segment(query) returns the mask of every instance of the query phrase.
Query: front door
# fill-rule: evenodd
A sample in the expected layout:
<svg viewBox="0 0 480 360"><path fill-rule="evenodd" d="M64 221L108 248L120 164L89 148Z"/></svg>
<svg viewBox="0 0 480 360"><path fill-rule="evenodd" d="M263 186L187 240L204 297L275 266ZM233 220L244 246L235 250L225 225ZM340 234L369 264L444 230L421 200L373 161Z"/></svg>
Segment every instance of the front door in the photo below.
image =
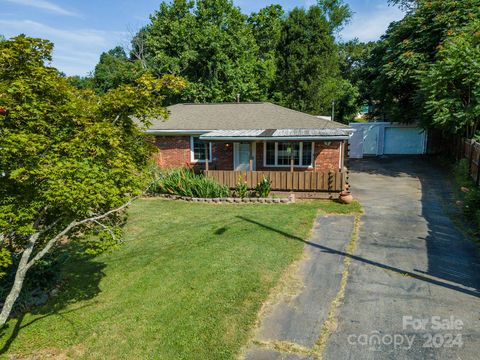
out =
<svg viewBox="0 0 480 360"><path fill-rule="evenodd" d="M252 147L254 147L254 144L239 142L241 143L234 143L234 167L235 171L247 171L254 170L255 166L254 161L254 151L252 155ZM250 159L252 159L253 169L250 169Z"/></svg>

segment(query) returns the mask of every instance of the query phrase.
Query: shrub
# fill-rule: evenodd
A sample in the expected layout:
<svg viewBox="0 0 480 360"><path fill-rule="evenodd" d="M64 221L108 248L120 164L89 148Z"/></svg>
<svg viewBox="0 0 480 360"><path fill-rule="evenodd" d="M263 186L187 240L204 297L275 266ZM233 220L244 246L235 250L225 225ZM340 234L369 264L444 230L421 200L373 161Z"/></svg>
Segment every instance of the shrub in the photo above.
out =
<svg viewBox="0 0 480 360"><path fill-rule="evenodd" d="M476 224L477 228L480 228L480 190L475 184L470 177L468 171L468 164L467 160L463 159L455 166L454 172L456 181L458 186L464 187L469 190L464 194L463 198L464 202L464 208L463 210L465 215L468 220Z"/></svg>
<svg viewBox="0 0 480 360"><path fill-rule="evenodd" d="M235 194L237 197L244 198L248 196L248 189L247 184L243 179L242 177L239 177L235 190Z"/></svg>
<svg viewBox="0 0 480 360"><path fill-rule="evenodd" d="M255 188L255 192L259 198L260 197L264 198L268 197L271 191L271 182L269 178L268 177L264 177L256 186Z"/></svg>
<svg viewBox="0 0 480 360"><path fill-rule="evenodd" d="M151 193L158 193L203 198L228 197L230 192L228 187L219 184L213 180L202 175L195 174L192 170L184 168L182 168L166 171L158 182L151 187Z"/></svg>

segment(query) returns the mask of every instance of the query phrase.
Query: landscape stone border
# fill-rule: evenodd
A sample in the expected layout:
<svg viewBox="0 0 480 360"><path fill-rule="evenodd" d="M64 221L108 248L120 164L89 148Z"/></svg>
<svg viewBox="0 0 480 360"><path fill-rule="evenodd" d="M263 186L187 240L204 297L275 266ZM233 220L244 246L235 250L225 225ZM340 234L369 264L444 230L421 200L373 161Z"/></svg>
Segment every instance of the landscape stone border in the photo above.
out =
<svg viewBox="0 0 480 360"><path fill-rule="evenodd" d="M199 198L166 194L155 194L151 197L160 197L172 200L176 200L192 202L197 203L221 203L244 204L248 203L263 204L281 203L286 204L291 203L295 203L295 197L292 193L289 197L275 198L257 198L253 197L237 198L232 197L218 198Z"/></svg>

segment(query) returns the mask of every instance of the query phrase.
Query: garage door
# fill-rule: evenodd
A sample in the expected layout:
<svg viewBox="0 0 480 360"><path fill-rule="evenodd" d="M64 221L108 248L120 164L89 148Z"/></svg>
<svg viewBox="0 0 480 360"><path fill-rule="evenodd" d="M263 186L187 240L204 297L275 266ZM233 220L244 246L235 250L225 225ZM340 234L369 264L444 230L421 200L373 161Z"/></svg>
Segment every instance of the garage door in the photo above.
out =
<svg viewBox="0 0 480 360"><path fill-rule="evenodd" d="M417 128L388 127L385 128L384 149L384 154L390 155L399 154L423 154L425 149L425 144L426 138L424 130Z"/></svg>

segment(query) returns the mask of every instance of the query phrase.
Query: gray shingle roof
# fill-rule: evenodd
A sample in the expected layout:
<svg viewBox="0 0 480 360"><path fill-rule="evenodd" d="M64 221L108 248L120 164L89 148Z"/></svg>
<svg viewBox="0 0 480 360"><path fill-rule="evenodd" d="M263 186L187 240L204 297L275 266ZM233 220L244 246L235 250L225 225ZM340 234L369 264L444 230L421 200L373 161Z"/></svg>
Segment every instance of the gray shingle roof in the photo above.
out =
<svg viewBox="0 0 480 360"><path fill-rule="evenodd" d="M178 104L168 107L170 115L166 121L162 118L153 119L149 130L229 130L252 129L344 129L349 127L339 123L326 120L307 114L269 103L253 103L230 103L208 104Z"/></svg>

